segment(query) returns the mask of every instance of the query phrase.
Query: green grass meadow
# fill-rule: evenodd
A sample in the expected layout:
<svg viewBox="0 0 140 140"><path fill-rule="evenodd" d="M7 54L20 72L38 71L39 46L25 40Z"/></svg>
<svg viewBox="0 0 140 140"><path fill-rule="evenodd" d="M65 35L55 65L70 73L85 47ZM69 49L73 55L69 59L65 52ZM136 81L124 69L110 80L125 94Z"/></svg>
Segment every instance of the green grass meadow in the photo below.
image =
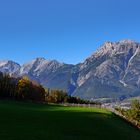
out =
<svg viewBox="0 0 140 140"><path fill-rule="evenodd" d="M69 107L60 106L52 105L48 105L29 103L20 102L6 101L0 101L0 140L140 140L140 131L112 113L108 111L103 109L91 108Z"/></svg>

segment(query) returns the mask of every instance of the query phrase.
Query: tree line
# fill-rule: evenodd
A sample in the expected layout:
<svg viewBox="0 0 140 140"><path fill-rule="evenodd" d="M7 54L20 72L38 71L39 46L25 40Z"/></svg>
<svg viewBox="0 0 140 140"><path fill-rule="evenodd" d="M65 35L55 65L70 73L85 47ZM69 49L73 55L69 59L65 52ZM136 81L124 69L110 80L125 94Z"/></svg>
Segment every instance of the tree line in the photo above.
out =
<svg viewBox="0 0 140 140"><path fill-rule="evenodd" d="M20 100L29 100L42 101L43 99L44 94L45 96L45 91L43 87L41 85L34 81L29 80L29 78L25 76L23 77L17 78L13 77L8 74L4 73L0 73L0 96L1 100L2 98Z"/></svg>
<svg viewBox="0 0 140 140"><path fill-rule="evenodd" d="M119 108L116 108L116 110L122 114L127 120L131 122L135 125L140 128L140 102L137 100L133 100L135 101L132 101L130 109L127 110Z"/></svg>
<svg viewBox="0 0 140 140"><path fill-rule="evenodd" d="M54 89L44 88L42 85L35 81L31 80L26 76L16 78L5 73L0 72L0 99L5 99L22 100L28 100L41 102L54 103L71 103L88 104L91 102L84 100L83 100L77 97L72 97L68 95L66 91Z"/></svg>

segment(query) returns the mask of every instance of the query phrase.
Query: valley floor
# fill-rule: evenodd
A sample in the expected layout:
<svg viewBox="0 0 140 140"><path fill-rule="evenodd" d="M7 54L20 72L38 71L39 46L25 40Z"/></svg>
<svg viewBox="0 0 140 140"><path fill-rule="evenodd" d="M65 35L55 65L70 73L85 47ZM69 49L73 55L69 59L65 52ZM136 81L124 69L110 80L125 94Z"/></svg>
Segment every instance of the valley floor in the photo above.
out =
<svg viewBox="0 0 140 140"><path fill-rule="evenodd" d="M52 105L48 105L28 103L8 101L0 101L0 139L3 140L140 140L140 131L112 113L108 111L103 109L91 108L69 107L60 106Z"/></svg>

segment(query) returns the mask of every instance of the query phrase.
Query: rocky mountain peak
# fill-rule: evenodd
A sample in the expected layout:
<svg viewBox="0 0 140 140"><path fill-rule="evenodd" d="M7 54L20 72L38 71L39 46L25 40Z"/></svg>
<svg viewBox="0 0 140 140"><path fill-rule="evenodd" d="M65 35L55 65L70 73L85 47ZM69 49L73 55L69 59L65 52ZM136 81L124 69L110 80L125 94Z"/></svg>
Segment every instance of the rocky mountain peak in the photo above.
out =
<svg viewBox="0 0 140 140"><path fill-rule="evenodd" d="M7 60L3 60L1 61L0 62L0 68L1 72L13 74L17 74L19 71L21 66L17 63L13 61Z"/></svg>
<svg viewBox="0 0 140 140"><path fill-rule="evenodd" d="M131 51L133 51L133 53L134 53L140 44L132 40L122 40L122 41L111 43L113 42L106 42L98 49L97 50L91 57L91 58L95 58L100 57L104 55L107 55L111 57L114 55L122 53L127 53Z"/></svg>
<svg viewBox="0 0 140 140"><path fill-rule="evenodd" d="M47 60L43 57L38 57L33 60L38 61L39 61L39 62Z"/></svg>
<svg viewBox="0 0 140 140"><path fill-rule="evenodd" d="M0 67L6 65L8 62L8 60L1 60L0 63Z"/></svg>
<svg viewBox="0 0 140 140"><path fill-rule="evenodd" d="M120 43L129 44L138 43L136 41L129 39L125 39L120 41L118 42Z"/></svg>
<svg viewBox="0 0 140 140"><path fill-rule="evenodd" d="M44 58L35 58L37 59L33 59L32 61L26 63L22 66L20 70L20 74L24 75L25 74L32 73L34 75L39 75L45 71L49 71L50 70L54 71L59 67L63 65L64 64L57 62L59 61L53 60L47 60Z"/></svg>

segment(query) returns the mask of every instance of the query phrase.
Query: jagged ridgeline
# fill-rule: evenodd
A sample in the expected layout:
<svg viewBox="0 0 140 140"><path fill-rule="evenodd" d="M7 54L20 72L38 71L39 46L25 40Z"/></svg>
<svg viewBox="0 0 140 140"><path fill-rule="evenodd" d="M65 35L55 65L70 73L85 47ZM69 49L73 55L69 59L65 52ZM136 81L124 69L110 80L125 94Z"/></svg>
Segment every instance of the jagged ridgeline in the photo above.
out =
<svg viewBox="0 0 140 140"><path fill-rule="evenodd" d="M88 58L82 63L76 65L72 65L61 63L55 60L51 61L47 60L43 58L38 58L31 61L21 66L13 61L0 61L0 71L3 72L9 73L16 76L21 76L26 75L30 77L31 79L36 80L42 84L42 85L50 88L57 89L67 90L70 95L74 96L78 96L85 99L98 98L122 98L140 95L140 44L134 41L128 40L122 40L124 41L117 42L111 43L113 42L107 42L100 47L92 56Z"/></svg>

